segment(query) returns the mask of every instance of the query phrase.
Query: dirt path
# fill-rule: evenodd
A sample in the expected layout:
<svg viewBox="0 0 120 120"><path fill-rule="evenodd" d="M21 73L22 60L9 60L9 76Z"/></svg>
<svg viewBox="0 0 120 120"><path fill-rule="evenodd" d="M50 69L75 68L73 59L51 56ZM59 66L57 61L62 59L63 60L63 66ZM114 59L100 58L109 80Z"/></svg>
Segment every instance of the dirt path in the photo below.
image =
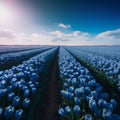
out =
<svg viewBox="0 0 120 120"><path fill-rule="evenodd" d="M41 88L40 90L39 88L38 94L35 95L32 102L32 105L28 113L28 118L27 116L26 120L60 120L58 113L58 108L60 104L61 100L60 89L60 83L58 69L58 54L56 53L55 57L51 66L51 67L50 71L51 70L49 74L49 77L47 75L46 77L50 79L46 81L48 81L48 83L45 83Z"/></svg>
<svg viewBox="0 0 120 120"><path fill-rule="evenodd" d="M53 61L53 63L50 76L50 80L48 86L48 90L47 88L46 94L44 94L46 97L46 104L44 113L43 118L42 120L59 120L58 113L59 112L57 112L60 101L60 96L58 80L58 65L57 67L58 58L56 54L55 61Z"/></svg>

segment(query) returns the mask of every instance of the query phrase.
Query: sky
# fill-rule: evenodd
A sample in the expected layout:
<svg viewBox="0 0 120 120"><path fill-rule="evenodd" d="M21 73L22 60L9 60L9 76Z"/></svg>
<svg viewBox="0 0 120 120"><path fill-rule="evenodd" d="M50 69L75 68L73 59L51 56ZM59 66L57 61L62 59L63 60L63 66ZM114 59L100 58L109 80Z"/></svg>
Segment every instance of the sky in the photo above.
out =
<svg viewBox="0 0 120 120"><path fill-rule="evenodd" d="M3 45L120 45L120 9L119 4L120 6L120 0L0 0L0 44Z"/></svg>

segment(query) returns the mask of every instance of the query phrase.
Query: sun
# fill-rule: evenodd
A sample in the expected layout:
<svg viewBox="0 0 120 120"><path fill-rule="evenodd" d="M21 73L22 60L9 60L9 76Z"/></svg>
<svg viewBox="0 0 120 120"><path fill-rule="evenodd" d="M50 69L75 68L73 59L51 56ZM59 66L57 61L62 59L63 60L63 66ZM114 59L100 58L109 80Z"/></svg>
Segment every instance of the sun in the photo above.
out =
<svg viewBox="0 0 120 120"><path fill-rule="evenodd" d="M0 4L0 22L4 23L9 22L12 20L13 16L12 10L8 7L4 5Z"/></svg>

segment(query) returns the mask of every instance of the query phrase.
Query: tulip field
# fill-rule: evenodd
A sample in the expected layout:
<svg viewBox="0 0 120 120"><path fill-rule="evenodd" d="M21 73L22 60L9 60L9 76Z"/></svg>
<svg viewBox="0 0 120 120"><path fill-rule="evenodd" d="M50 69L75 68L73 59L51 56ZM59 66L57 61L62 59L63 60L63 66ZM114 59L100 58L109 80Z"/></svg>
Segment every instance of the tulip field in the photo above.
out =
<svg viewBox="0 0 120 120"><path fill-rule="evenodd" d="M20 46L18 47L12 46L12 48L8 46L0 46L0 110L0 120L120 120L120 46Z"/></svg>

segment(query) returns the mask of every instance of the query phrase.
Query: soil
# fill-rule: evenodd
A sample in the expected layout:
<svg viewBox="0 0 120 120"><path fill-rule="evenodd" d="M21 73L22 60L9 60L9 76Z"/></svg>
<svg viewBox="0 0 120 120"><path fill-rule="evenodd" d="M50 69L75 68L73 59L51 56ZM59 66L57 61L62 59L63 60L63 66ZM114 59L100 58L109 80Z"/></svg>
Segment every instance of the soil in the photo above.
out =
<svg viewBox="0 0 120 120"><path fill-rule="evenodd" d="M54 59L50 75L50 80L48 86L48 88L45 94L43 95L46 96L45 102L46 100L44 113L43 115L43 119L41 120L60 120L59 116L57 110L58 112L58 108L60 103L60 98L61 100L60 96L59 83L58 85L59 80L58 67L57 61L58 63L58 56L56 55L55 59Z"/></svg>
<svg viewBox="0 0 120 120"><path fill-rule="evenodd" d="M60 82L58 66L58 52L57 52L51 66L51 69L50 70L48 83L47 83L43 86L45 86L45 92L44 89L41 93L39 90L38 93L36 96L34 96L33 100L32 105L28 113L28 116L26 120L60 120L60 117L58 113L58 108L60 104L62 99L61 100L60 89Z"/></svg>

